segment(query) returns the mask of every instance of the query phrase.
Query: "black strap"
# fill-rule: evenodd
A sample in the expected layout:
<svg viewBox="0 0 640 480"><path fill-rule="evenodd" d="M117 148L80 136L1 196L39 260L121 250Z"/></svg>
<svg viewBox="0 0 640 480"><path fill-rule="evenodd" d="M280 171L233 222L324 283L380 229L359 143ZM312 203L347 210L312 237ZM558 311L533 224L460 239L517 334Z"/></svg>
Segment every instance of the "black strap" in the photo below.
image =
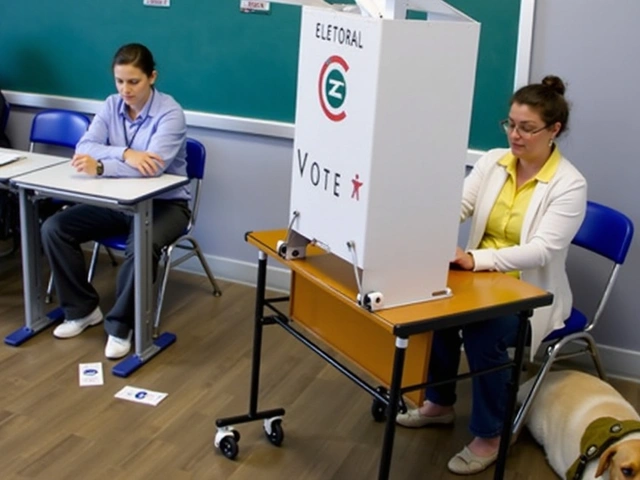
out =
<svg viewBox="0 0 640 480"><path fill-rule="evenodd" d="M148 113L145 117L138 125L130 141L128 137L126 122L126 119L123 115L122 122L124 135L125 139L126 147L130 148L135 138L143 124L144 124L149 116ZM150 108L146 111L149 112L153 103L155 96L155 90L152 88L151 99L149 107Z"/></svg>

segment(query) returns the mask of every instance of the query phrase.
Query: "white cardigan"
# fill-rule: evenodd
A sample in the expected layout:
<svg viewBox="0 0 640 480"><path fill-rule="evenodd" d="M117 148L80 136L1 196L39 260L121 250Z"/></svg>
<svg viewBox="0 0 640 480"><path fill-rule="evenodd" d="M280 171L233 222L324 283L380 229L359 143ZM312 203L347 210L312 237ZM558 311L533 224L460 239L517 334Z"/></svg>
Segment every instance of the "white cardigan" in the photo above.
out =
<svg viewBox="0 0 640 480"><path fill-rule="evenodd" d="M461 213L461 221L473 216L467 249L474 257L476 271L487 270L507 271L520 270L520 279L552 293L554 297L553 305L535 309L531 321L532 330L531 353L532 358L543 338L554 329L562 327L572 309L572 296L565 268L565 263L569 246L582 223L586 211L587 189L586 180L568 160L562 157L554 177L547 183L538 181L523 220L520 245L500 249L477 249L483 237L491 210L507 178L508 174L505 167L496 163L510 150L506 149L495 149L486 153L476 164L465 180Z"/></svg>

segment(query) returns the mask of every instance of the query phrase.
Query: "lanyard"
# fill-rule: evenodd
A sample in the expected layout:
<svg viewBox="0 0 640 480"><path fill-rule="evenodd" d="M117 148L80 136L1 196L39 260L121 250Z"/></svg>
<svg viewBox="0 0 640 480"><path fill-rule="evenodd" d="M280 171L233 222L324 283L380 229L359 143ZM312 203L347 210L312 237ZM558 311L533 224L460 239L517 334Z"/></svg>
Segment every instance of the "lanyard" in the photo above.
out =
<svg viewBox="0 0 640 480"><path fill-rule="evenodd" d="M123 115L122 122L124 135L125 139L126 147L130 148L135 138L143 124L145 123L149 115L148 114L152 105L155 95L155 91L152 91L152 95L151 100L147 114L143 120L139 123L130 140L129 141L128 136L126 124L126 119Z"/></svg>
<svg viewBox="0 0 640 480"><path fill-rule="evenodd" d="M130 141L128 138L126 123L126 119L123 117L122 121L125 140L126 146L128 148L130 148L138 132L146 119L146 118L138 125Z"/></svg>

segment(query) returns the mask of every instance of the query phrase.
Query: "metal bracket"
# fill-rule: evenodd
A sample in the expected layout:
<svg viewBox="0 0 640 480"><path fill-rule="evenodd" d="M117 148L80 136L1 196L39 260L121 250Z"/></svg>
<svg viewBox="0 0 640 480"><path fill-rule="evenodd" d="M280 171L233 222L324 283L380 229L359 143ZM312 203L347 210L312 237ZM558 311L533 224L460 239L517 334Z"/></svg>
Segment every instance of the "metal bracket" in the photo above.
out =
<svg viewBox="0 0 640 480"><path fill-rule="evenodd" d="M287 260L292 260L304 258L306 257L306 248L310 242L310 240L293 230L293 224L300 214L298 211L294 211L290 221L285 240L277 241L277 251L279 255Z"/></svg>
<svg viewBox="0 0 640 480"><path fill-rule="evenodd" d="M358 294L357 297L357 304L370 311L374 311L382 309L384 306L384 295L380 292L370 292L364 295Z"/></svg>
<svg viewBox="0 0 640 480"><path fill-rule="evenodd" d="M354 266L354 275L358 289L358 293L356 299L357 304L370 311L374 311L380 309L384 306L384 295L380 292L374 292L364 293L360 277L360 273L358 269L358 261L355 242L353 241L347 241L347 247L351 253L353 268Z"/></svg>

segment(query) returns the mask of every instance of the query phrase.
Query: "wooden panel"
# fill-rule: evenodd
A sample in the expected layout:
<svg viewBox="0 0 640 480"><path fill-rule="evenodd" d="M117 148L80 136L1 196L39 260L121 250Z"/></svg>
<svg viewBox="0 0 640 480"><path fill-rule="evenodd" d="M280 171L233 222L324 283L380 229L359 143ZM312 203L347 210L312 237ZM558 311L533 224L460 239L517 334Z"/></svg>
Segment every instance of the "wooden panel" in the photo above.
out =
<svg viewBox="0 0 640 480"><path fill-rule="evenodd" d="M395 346L395 337L371 318L373 315L362 309L353 309L344 299L330 293L301 275L292 274L291 307L291 317L380 381L386 387L390 386ZM430 332L411 337L407 351L402 386L419 384L426 381L432 336ZM406 395L418 405L423 402L424 391L420 390Z"/></svg>
<svg viewBox="0 0 640 480"><path fill-rule="evenodd" d="M542 289L500 272L474 272L453 270L449 272L448 285L454 295L443 299L412 304L380 310L371 315L371 320L378 323L392 333L395 327L418 323L423 323L427 329L428 321L452 316L469 314L473 312L487 312L493 309L535 300L540 301L542 305L551 303L552 297ZM309 248L305 259L289 261L282 259L276 251L277 241L286 239L286 230L254 232L247 237L248 242L324 289L344 298L354 310L361 309L355 303L357 291L352 265L334 255L328 254L316 247Z"/></svg>

